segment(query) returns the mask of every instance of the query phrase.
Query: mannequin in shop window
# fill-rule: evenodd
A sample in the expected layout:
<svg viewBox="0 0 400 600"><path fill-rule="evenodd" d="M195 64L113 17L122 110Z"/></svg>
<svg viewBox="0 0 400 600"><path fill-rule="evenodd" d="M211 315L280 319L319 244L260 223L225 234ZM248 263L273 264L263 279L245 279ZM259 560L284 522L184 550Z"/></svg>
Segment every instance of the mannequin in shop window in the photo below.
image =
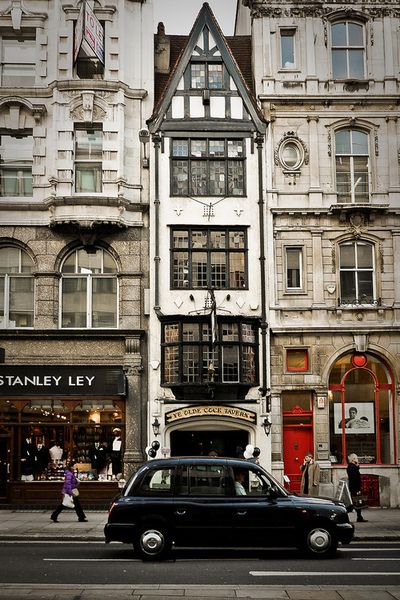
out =
<svg viewBox="0 0 400 600"><path fill-rule="evenodd" d="M36 452L35 475L35 479L45 479L47 470L50 460L50 456L48 448L42 442L38 442L36 446Z"/></svg>
<svg viewBox="0 0 400 600"><path fill-rule="evenodd" d="M111 449L110 454L112 469L112 475L113 479L119 479L122 475L122 446L121 429L117 428L114 428L113 431L114 438L111 444Z"/></svg>
<svg viewBox="0 0 400 600"><path fill-rule="evenodd" d="M106 476L107 458L107 452L105 446L99 442L95 442L93 446L89 450L89 458L91 463L91 467L96 471L98 476Z"/></svg>
<svg viewBox="0 0 400 600"><path fill-rule="evenodd" d="M49 452L52 463L56 464L61 462L62 461L63 453L63 448L61 447L59 442L53 441L51 448L50 446Z"/></svg>
<svg viewBox="0 0 400 600"><path fill-rule="evenodd" d="M32 442L32 438L29 436L27 436L24 441L22 445L21 454L21 481L33 481L36 465L37 459L36 450L36 446Z"/></svg>

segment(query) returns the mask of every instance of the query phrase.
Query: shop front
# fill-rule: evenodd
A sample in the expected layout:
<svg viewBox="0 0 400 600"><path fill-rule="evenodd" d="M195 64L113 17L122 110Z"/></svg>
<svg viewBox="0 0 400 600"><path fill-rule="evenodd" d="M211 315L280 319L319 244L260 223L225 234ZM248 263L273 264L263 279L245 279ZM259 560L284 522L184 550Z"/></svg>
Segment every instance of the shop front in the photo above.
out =
<svg viewBox="0 0 400 600"><path fill-rule="evenodd" d="M118 490L118 480L122 478L125 424L125 377L122 368L115 367L65 366L34 367L30 366L2 366L0 372L0 502L21 505L48 505L58 501L66 463L73 462L81 482L80 491L83 503L106 506Z"/></svg>
<svg viewBox="0 0 400 600"><path fill-rule="evenodd" d="M261 445L266 442L257 435L257 413L247 408L228 405L222 404L203 404L183 406L172 410L167 410L164 414L163 444L161 446L161 451L164 455L177 456L221 456L243 458L244 452L248 444Z"/></svg>
<svg viewBox="0 0 400 600"><path fill-rule="evenodd" d="M377 353L349 351L337 357L327 369L326 388L286 390L274 395L274 408L280 407L282 422L283 472L274 474L282 479L284 474L290 483L288 487L293 491L299 491L301 476L300 467L306 452L312 451L321 468L320 495L334 496L341 480L347 476L346 469L349 454L357 454L360 465L363 494L367 496L369 506L398 506L400 473L398 465L398 412L393 371L387 361Z"/></svg>

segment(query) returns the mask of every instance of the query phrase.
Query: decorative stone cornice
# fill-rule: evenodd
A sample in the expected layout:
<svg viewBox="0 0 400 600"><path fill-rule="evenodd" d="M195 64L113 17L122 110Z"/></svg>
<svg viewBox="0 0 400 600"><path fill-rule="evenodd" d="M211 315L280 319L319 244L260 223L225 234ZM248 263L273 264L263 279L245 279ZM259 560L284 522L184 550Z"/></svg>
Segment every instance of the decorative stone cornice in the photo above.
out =
<svg viewBox="0 0 400 600"><path fill-rule="evenodd" d="M284 6L280 0L242 0L242 4L250 9L251 15L254 18L268 17L273 18L290 17L294 18L305 17L323 17L328 18L339 12L349 15L354 14L363 14L367 16L371 19L380 18L388 16L400 17L400 9L398 0L367 0L362 3L358 1L350 0L346 3L341 0L329 0L329 2L324 3L314 0L305 1L301 3L287 2Z"/></svg>

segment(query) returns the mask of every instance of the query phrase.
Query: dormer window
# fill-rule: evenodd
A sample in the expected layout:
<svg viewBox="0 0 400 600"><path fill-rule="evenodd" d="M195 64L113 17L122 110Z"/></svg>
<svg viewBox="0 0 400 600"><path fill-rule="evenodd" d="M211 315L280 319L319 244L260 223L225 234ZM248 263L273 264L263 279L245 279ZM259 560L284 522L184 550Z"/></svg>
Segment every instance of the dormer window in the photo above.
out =
<svg viewBox="0 0 400 600"><path fill-rule="evenodd" d="M223 81L223 67L222 63L196 63L198 62L190 64L191 74L191 88L198 89L223 89L224 86Z"/></svg>

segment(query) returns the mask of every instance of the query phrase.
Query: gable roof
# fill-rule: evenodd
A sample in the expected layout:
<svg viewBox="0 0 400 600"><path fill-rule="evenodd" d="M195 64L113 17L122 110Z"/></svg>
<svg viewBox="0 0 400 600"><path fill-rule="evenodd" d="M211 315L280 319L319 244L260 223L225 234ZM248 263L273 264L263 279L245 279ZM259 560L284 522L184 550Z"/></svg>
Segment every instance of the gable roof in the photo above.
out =
<svg viewBox="0 0 400 600"><path fill-rule="evenodd" d="M167 110L181 78L191 58L199 36L204 27L207 26L217 45L223 60L239 92L256 128L261 132L265 131L266 122L257 104L254 94L254 83L252 73L251 46L251 36L235 36L225 37L220 28L208 4L204 3L188 36L167 36L170 46L170 73L155 73L155 103L153 114L147 121L152 132L157 131ZM155 43L159 36L155 35Z"/></svg>

